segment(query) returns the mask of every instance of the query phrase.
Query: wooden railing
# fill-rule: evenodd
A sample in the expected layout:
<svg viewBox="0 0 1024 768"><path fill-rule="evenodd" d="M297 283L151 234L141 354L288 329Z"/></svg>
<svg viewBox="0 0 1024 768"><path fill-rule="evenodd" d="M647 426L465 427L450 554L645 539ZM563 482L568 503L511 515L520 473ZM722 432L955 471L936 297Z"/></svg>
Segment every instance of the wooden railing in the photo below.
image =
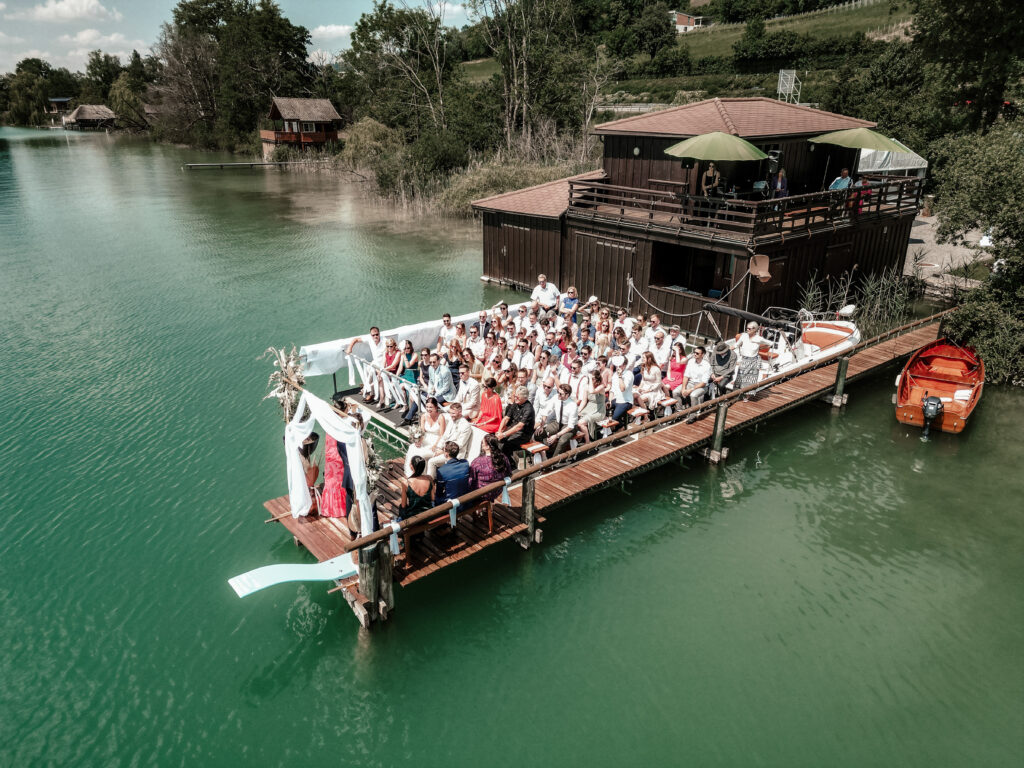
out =
<svg viewBox="0 0 1024 768"><path fill-rule="evenodd" d="M869 177L871 185L787 197L774 200L753 201L729 197L698 196L654 189L625 187L594 181L569 181L569 211L571 215L587 218L611 218L622 224L701 233L722 237L738 236L749 239L833 226L838 223L853 224L865 218L916 213L920 199L923 180L914 177Z"/></svg>
<svg viewBox="0 0 1024 768"><path fill-rule="evenodd" d="M954 307L890 330L863 341L851 348L769 377L753 385L732 391L698 405L676 411L672 414L618 431L607 437L589 442L512 474L511 481L524 481L524 496L533 489L526 490L527 481L531 482L541 473L555 465L611 445L626 438L652 431L681 421L689 416L714 410L722 403L729 403L766 387L781 383L803 373L835 363L839 358L846 357L922 326L938 321L952 311ZM399 532L430 521L452 509L452 503L447 501L428 510L399 521ZM369 535L356 538L345 545L344 551L349 552L378 543L390 537L393 529L386 527ZM481 498L502 488L505 482L498 481L463 495L458 500L460 509L468 509ZM299 384L293 383L297 389L303 389ZM342 411L334 409L344 416Z"/></svg>
<svg viewBox="0 0 1024 768"><path fill-rule="evenodd" d="M300 132L271 130L261 129L260 134L261 140L279 143L294 143L298 144L313 143L324 143L328 141L335 141L339 138L337 131L304 133Z"/></svg>

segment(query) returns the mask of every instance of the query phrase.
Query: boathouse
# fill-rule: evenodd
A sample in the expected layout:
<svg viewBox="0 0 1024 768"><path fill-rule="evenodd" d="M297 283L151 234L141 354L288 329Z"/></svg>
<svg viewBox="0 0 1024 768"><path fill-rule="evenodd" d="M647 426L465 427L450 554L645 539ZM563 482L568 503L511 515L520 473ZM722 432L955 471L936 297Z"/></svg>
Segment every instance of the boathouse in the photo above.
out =
<svg viewBox="0 0 1024 768"><path fill-rule="evenodd" d="M342 118L329 99L285 98L278 97L273 99L267 125L260 130L260 138L262 143L264 158L269 157L276 146L293 146L301 149L312 148L320 148L338 141L338 131Z"/></svg>
<svg viewBox="0 0 1024 768"><path fill-rule="evenodd" d="M54 116L62 116L68 114L70 107L71 97L49 97L47 101L47 105L45 109L46 114Z"/></svg>
<svg viewBox="0 0 1024 768"><path fill-rule="evenodd" d="M602 167L590 173L475 201L473 208L483 216L483 278L525 289L532 288L538 273L545 273L563 290L572 283L583 296L594 294L613 305L649 310L638 294L688 330L696 330L702 305L710 299L756 313L770 306L795 306L802 286L813 278L838 277L854 268L862 275L903 264L920 197L921 179L897 176L869 177L870 188L827 189L843 168L856 168L858 150L807 141L828 132L876 125L871 122L767 98L709 99L601 124L593 130L603 143ZM768 161L716 163L721 181L705 196L699 185L709 163L670 157L664 150L681 140L715 131L742 137L769 155ZM786 170L790 196L771 200L768 179L780 169ZM741 322L735 318L719 318L724 333L736 332ZM755 254L768 270L751 269Z"/></svg>
<svg viewBox="0 0 1024 768"><path fill-rule="evenodd" d="M114 112L104 105L83 105L79 106L63 119L65 128L74 130L105 129L114 127L116 119Z"/></svg>

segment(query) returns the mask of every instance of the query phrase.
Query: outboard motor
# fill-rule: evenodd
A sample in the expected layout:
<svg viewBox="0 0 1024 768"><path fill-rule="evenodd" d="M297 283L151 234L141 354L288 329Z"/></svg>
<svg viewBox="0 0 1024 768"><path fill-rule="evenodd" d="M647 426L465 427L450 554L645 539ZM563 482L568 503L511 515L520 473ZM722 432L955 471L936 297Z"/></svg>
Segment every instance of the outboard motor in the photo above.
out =
<svg viewBox="0 0 1024 768"><path fill-rule="evenodd" d="M922 440L926 440L928 436L931 423L933 420L942 416L944 409L942 401L938 396L928 396L927 393L921 402L923 419L924 423L923 428Z"/></svg>

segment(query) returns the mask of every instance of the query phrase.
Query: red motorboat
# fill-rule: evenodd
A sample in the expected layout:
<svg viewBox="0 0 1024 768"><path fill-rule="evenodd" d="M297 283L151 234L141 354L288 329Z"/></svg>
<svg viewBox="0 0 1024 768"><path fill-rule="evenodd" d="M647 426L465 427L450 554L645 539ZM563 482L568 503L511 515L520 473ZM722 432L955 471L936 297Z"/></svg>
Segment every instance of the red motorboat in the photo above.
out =
<svg viewBox="0 0 1024 768"><path fill-rule="evenodd" d="M923 427L925 438L932 424L943 432L958 433L964 429L968 419L981 397L984 381L984 364L971 347L961 347L943 338L923 346L912 355L897 380L896 417L901 423Z"/></svg>

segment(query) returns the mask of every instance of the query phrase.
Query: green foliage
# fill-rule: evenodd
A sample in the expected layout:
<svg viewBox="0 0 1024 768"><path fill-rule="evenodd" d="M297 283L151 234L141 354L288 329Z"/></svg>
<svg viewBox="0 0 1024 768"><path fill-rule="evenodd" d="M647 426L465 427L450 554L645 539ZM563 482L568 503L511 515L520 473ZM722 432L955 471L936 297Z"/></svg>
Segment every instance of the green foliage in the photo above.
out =
<svg viewBox="0 0 1024 768"><path fill-rule="evenodd" d="M134 130L141 130L146 128L148 124L140 95L141 85L137 84L129 72L122 72L111 88L109 93L108 106L114 111L119 126Z"/></svg>
<svg viewBox="0 0 1024 768"><path fill-rule="evenodd" d="M81 103L94 104L107 104L111 88L123 70L122 64L117 56L104 53L99 50L89 52L85 75L80 96Z"/></svg>
<svg viewBox="0 0 1024 768"><path fill-rule="evenodd" d="M491 161L471 163L468 167L452 175L448 183L436 196L435 205L438 211L447 215L468 217L472 215L471 202L482 198L548 182L593 168L590 163L580 163L564 162L555 164Z"/></svg>
<svg viewBox="0 0 1024 768"><path fill-rule="evenodd" d="M946 331L956 342L974 345L986 364L988 378L995 383L1008 382L1024 387L1024 208L1021 204L1020 181L1024 176L1024 125L1019 121L997 123L987 134L951 136L938 143L937 150L944 159L937 175L936 202L940 223L938 234L941 240L959 241L971 230L987 231L995 244L991 251L996 267L990 278L964 297L959 308L945 321Z"/></svg>
<svg viewBox="0 0 1024 768"><path fill-rule="evenodd" d="M48 63L38 58L27 58L18 62L13 73L4 76L0 101L0 113L7 112L6 121L16 125L39 125L49 122L45 110L51 97L66 97L77 98L81 88L81 78L64 68L54 68Z"/></svg>

